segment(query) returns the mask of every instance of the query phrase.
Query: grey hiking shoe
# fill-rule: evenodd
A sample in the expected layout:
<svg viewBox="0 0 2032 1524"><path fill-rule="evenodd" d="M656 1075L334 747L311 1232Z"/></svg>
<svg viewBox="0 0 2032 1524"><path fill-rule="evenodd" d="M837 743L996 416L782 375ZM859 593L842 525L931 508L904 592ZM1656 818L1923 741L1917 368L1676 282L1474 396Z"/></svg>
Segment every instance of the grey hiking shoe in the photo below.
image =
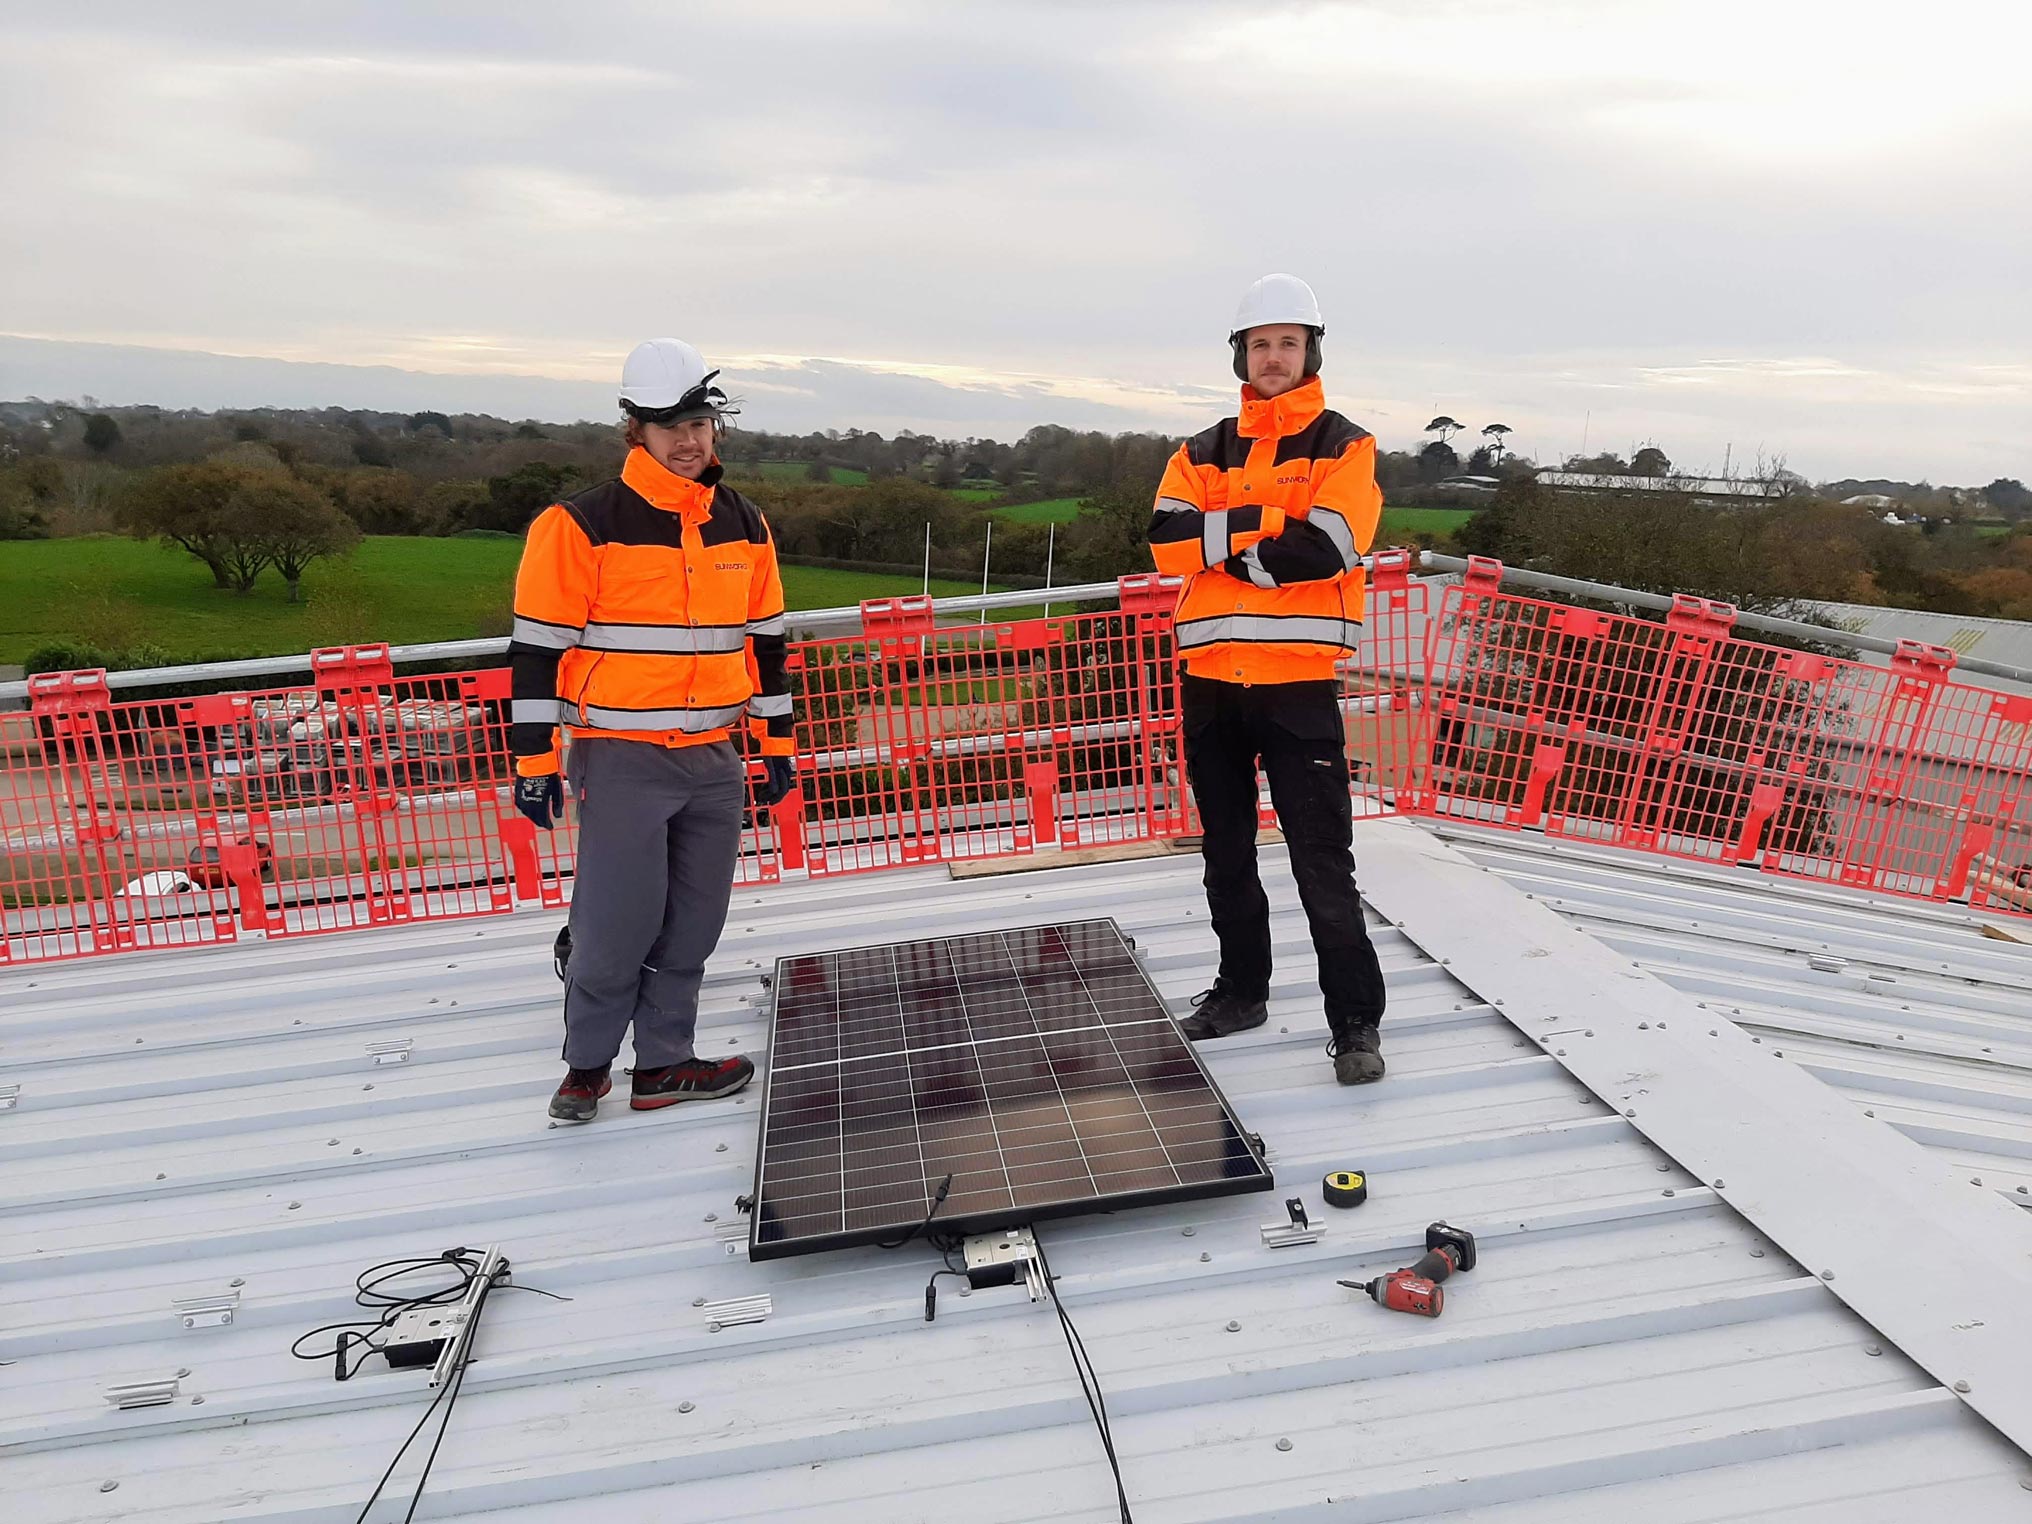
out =
<svg viewBox="0 0 2032 1524"><path fill-rule="evenodd" d="M1263 1025L1267 1022L1267 1005L1263 999L1243 997L1217 980L1213 987L1192 998L1195 1014L1180 1022L1180 1030L1192 1041L1202 1041L1220 1038Z"/></svg>
<svg viewBox="0 0 2032 1524"><path fill-rule="evenodd" d="M1337 1034L1330 1040L1327 1050L1333 1061L1337 1081L1344 1086L1372 1083L1384 1077L1386 1065L1380 1051L1379 1029L1376 1025L1354 1027L1345 1035Z"/></svg>

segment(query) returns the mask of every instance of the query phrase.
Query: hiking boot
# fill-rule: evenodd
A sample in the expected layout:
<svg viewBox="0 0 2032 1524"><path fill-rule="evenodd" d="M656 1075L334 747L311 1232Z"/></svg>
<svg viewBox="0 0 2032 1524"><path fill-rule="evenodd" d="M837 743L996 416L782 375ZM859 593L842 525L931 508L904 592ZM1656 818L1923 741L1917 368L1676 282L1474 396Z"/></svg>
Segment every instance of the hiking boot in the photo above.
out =
<svg viewBox="0 0 2032 1524"><path fill-rule="evenodd" d="M594 1120L599 1100L612 1090L609 1064L595 1068L571 1068L551 1100L548 1114L554 1119L563 1121L586 1122Z"/></svg>
<svg viewBox="0 0 2032 1524"><path fill-rule="evenodd" d="M1343 1085L1368 1084L1379 1080L1385 1075L1385 1063L1380 1052L1379 1028L1374 1025L1353 1027L1345 1035L1337 1033L1329 1042L1327 1052L1332 1057L1337 1081Z"/></svg>
<svg viewBox="0 0 2032 1524"><path fill-rule="evenodd" d="M1192 1041L1203 1041L1220 1038L1260 1026L1267 1022L1267 1006L1264 998L1246 998L1217 980L1213 987L1192 998L1195 1014L1180 1022L1180 1030Z"/></svg>
<svg viewBox="0 0 2032 1524"><path fill-rule="evenodd" d="M689 1100L722 1098L743 1089L753 1078L756 1069L750 1059L739 1055L716 1062L696 1058L672 1065L632 1070L631 1108L637 1110L655 1109Z"/></svg>

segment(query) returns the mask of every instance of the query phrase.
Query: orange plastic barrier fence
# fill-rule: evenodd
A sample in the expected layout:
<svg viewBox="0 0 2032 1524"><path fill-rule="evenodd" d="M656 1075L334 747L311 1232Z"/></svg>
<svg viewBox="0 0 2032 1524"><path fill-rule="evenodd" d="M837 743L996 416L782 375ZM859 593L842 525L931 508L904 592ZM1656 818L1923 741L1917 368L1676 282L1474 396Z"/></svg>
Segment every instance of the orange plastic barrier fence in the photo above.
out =
<svg viewBox="0 0 2032 1524"><path fill-rule="evenodd" d="M1358 813L1447 817L2020 914L2032 912L2032 698L1955 683L1952 652L1912 645L1884 668L1734 639L1733 608L1684 596L1660 622L1504 594L1495 562L1480 562L1433 607L1406 551L1373 558L1368 626L1341 684ZM115 701L101 672L46 674L31 680L30 711L0 753L0 962L21 962L500 913L523 904L563 905L576 858L573 824L540 832L511 808L506 669L396 678L385 645L314 652L309 682L280 689ZM798 714L798 788L773 811L751 811L739 876L760 882L1194 834L1199 829L1184 778L1171 621L1177 586L1152 575L1121 579L1116 610L943 626L924 598L866 603L859 636L794 643L789 661Z"/></svg>

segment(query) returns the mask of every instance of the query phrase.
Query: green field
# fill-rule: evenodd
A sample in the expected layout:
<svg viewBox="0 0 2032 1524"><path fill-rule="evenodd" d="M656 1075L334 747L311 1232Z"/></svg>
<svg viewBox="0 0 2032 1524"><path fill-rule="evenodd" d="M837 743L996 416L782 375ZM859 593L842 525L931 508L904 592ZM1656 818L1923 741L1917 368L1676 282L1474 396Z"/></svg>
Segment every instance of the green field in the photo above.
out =
<svg viewBox="0 0 2032 1524"><path fill-rule="evenodd" d="M1379 537L1386 542L1394 536L1407 536L1415 533L1450 534L1456 531L1474 515L1475 510L1446 508L1392 508L1385 506Z"/></svg>
<svg viewBox="0 0 2032 1524"><path fill-rule="evenodd" d="M767 461L763 462L737 462L728 468L731 475L755 474L767 479L804 482L810 480L808 463L789 461ZM829 469L832 485L866 485L869 479L866 470L834 466Z"/></svg>
<svg viewBox="0 0 2032 1524"><path fill-rule="evenodd" d="M995 517L1010 522L1028 524L1068 523L1077 518L1080 498L1067 497L1019 504L993 510Z"/></svg>
<svg viewBox="0 0 2032 1524"><path fill-rule="evenodd" d="M18 664L35 648L65 637L110 650L155 647L163 661L297 653L316 647L384 640L397 645L507 634L510 592L521 547L519 540L371 537L347 562L314 566L304 580L306 603L288 605L283 582L269 571L245 597L214 589L206 569L186 555L111 536L0 544L0 664ZM786 565L783 569L787 603L794 609L848 606L867 598L919 591L918 577ZM978 584L933 579L932 592L947 596L978 592Z"/></svg>
<svg viewBox="0 0 2032 1524"><path fill-rule="evenodd" d="M978 503L992 501L1004 495L1003 489L996 487L955 487L947 490L952 497L962 501Z"/></svg>

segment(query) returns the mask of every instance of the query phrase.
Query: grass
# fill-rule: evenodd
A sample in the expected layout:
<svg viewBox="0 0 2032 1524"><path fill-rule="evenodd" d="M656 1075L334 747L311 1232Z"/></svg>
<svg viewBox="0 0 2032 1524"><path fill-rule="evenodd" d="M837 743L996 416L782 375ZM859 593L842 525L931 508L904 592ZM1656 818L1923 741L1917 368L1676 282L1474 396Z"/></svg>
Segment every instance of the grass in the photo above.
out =
<svg viewBox="0 0 2032 1524"><path fill-rule="evenodd" d="M995 517L1009 522L1040 525L1052 523L1065 524L1077 519L1080 500L1076 496L1018 504L994 510Z"/></svg>
<svg viewBox="0 0 2032 1524"><path fill-rule="evenodd" d="M1473 517L1476 510L1447 508L1392 508L1385 506L1380 533L1382 539L1416 533L1452 534Z"/></svg>
<svg viewBox="0 0 2032 1524"><path fill-rule="evenodd" d="M961 501L977 503L992 501L1004 495L1003 489L996 487L980 487L957 487L948 489L949 495Z"/></svg>
<svg viewBox="0 0 2032 1524"><path fill-rule="evenodd" d="M402 644L506 634L513 577L521 549L520 541L370 537L348 561L313 567L304 580L306 603L289 605L282 581L269 571L245 597L214 589L208 571L183 553L111 536L7 543L0 551L0 663L18 664L34 649L65 636L107 649L158 648L170 659L291 654L322 646L381 640ZM918 591L917 577L786 565L783 572L787 603L794 609L847 606L866 598ZM978 584L933 579L933 593L950 596L978 591Z"/></svg>
<svg viewBox="0 0 2032 1524"><path fill-rule="evenodd" d="M752 473L766 479L804 482L810 480L808 463L791 461L766 461L762 462L740 462L728 468L735 475ZM829 466L830 478L833 485L866 485L869 479L867 471L856 468Z"/></svg>

